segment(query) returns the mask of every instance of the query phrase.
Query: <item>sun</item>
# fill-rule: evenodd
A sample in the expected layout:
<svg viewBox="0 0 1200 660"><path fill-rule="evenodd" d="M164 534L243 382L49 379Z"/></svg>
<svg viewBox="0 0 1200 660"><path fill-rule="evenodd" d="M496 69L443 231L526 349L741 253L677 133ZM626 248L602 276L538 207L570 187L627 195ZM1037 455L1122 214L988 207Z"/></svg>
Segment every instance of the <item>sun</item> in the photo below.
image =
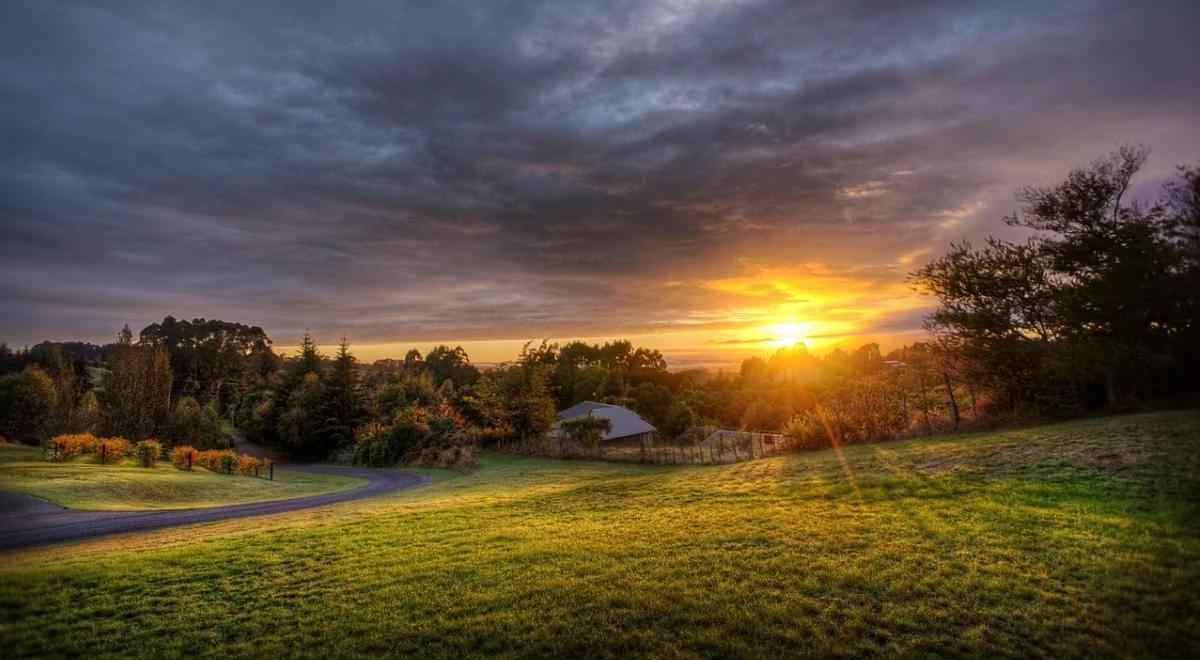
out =
<svg viewBox="0 0 1200 660"><path fill-rule="evenodd" d="M778 348L792 346L806 341L811 332L812 328L810 323L798 322L792 322L773 325L768 327L768 334L774 338L769 341L770 345Z"/></svg>

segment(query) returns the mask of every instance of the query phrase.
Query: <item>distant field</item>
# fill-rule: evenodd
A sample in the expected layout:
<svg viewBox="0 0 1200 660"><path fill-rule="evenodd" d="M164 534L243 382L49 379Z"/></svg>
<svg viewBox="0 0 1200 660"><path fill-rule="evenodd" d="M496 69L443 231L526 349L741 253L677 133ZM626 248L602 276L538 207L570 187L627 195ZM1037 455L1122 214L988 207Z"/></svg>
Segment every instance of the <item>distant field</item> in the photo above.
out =
<svg viewBox="0 0 1200 660"><path fill-rule="evenodd" d="M861 446L715 467L662 467L490 457L472 475L449 475L428 487L383 498L267 518L248 519L6 555L0 565L0 631L5 656L144 655L336 656L352 653L446 655L779 655L786 654L1197 655L1200 649L1200 413L1186 412L1109 418L1002 433Z"/></svg>
<svg viewBox="0 0 1200 660"><path fill-rule="evenodd" d="M276 469L274 481L238 475L221 475L198 469L190 472L178 470L169 463L161 463L157 468L142 468L130 460L121 465L99 465L90 457L82 457L70 462L49 462L42 460L41 449L9 445L0 447L0 489L35 496L68 508L92 510L147 510L195 508L295 498L350 488L366 483L359 479Z"/></svg>

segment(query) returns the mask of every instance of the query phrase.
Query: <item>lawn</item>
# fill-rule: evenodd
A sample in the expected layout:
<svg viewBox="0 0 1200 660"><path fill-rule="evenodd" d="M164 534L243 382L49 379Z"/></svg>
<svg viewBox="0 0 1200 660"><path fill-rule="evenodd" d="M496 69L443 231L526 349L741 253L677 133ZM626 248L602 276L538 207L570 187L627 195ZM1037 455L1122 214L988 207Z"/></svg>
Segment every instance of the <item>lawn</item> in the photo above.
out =
<svg viewBox="0 0 1200 660"><path fill-rule="evenodd" d="M48 462L42 459L42 449L6 445L0 447L0 489L35 496L68 508L94 510L148 510L197 508L294 498L351 488L366 483L359 479L276 469L273 481L249 476L216 474L200 469L189 471L179 470L169 463L161 463L155 468L139 467L131 459L120 465L99 465L90 455L67 462Z"/></svg>
<svg viewBox="0 0 1200 660"><path fill-rule="evenodd" d="M788 654L1154 655L1197 656L1200 647L1200 413L1179 412L1084 421L1012 432L917 440L794 455L726 466L661 467L489 457L470 475L448 475L425 488L306 512L225 522L7 555L0 564L0 634L7 657L82 655L338 656L350 654L774 656Z"/></svg>

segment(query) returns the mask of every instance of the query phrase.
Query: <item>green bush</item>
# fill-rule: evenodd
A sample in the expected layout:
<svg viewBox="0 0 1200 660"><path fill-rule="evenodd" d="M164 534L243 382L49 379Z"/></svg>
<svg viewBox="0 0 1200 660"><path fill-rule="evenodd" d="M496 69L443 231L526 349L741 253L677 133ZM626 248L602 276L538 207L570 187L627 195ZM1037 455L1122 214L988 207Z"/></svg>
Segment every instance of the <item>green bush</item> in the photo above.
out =
<svg viewBox="0 0 1200 660"><path fill-rule="evenodd" d="M791 446L800 449L820 449L832 446L829 430L822 417L822 412L818 409L814 409L795 416L784 427L783 434Z"/></svg>
<svg viewBox="0 0 1200 660"><path fill-rule="evenodd" d="M21 372L0 376L0 434L17 441L38 442L44 439L47 425L58 405L58 396L52 380L41 368L31 365Z"/></svg>
<svg viewBox="0 0 1200 660"><path fill-rule="evenodd" d="M409 406L397 410L394 414L390 426L376 423L367 425L357 430L354 451L354 462L374 466L392 466L400 462L417 447L431 430L429 416L424 408L417 406ZM442 418L437 418L437 424L450 423Z"/></svg>
<svg viewBox="0 0 1200 660"><path fill-rule="evenodd" d="M139 463L144 467L153 467L157 465L162 451L162 444L156 440L151 439L147 439L138 442L135 447L134 453Z"/></svg>
<svg viewBox="0 0 1200 660"><path fill-rule="evenodd" d="M194 398L185 396L180 399L171 413L168 423L168 438L171 444L208 448L212 448L225 445L226 434L222 426L220 416L211 405L201 407Z"/></svg>

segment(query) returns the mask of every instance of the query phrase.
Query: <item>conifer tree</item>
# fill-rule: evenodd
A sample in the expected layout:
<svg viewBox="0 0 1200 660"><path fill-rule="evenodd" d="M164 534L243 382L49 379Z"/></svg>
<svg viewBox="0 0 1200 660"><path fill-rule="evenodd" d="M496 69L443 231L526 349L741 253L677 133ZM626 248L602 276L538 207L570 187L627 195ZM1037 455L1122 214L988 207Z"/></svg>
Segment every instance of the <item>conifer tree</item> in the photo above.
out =
<svg viewBox="0 0 1200 660"><path fill-rule="evenodd" d="M351 443L354 438L354 430L366 422L369 414L362 391L355 357L350 353L347 341L344 336L339 345L337 354L332 367L325 381L324 399L319 414L317 446L322 453L327 454Z"/></svg>
<svg viewBox="0 0 1200 660"><path fill-rule="evenodd" d="M301 440L296 429L308 427L306 421L309 414L316 412L303 403L316 398L315 388L320 387L321 369L321 356L310 334L306 331L303 336L295 359L284 368L267 404L262 423L263 440L270 444L283 445L293 445Z"/></svg>

